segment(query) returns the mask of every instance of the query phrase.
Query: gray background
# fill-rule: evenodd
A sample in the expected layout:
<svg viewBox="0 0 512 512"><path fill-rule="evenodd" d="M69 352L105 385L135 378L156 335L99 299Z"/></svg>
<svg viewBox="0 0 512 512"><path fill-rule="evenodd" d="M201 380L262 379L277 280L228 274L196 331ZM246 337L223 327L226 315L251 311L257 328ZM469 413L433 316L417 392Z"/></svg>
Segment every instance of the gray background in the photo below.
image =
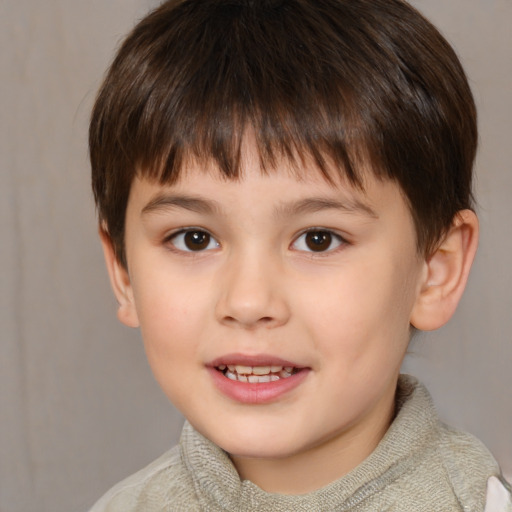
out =
<svg viewBox="0 0 512 512"><path fill-rule="evenodd" d="M153 381L146 363L138 333L118 325L96 234L94 209L90 193L86 143L87 119L100 79L122 35L157 1L145 0L0 0L0 328L0 512L58 512L83 511L113 483L149 462L175 442L182 422ZM413 2L431 17L457 49L468 72L480 110L481 144L477 168L477 189L482 230L481 245L469 288L453 322L436 334L421 335L412 345L405 367L428 383L443 418L478 435L493 451L508 475L512 475L512 317L511 310L512 192L512 2L508 0L418 0Z"/></svg>

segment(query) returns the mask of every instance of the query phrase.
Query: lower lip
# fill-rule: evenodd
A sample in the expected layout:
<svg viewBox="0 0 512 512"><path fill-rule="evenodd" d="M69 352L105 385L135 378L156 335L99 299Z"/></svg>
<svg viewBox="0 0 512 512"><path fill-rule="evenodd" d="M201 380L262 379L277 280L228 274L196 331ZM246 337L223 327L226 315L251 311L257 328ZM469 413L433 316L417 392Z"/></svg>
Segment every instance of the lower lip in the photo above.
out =
<svg viewBox="0 0 512 512"><path fill-rule="evenodd" d="M309 369L301 369L296 373L289 377L280 379L276 381L263 383L249 383L241 382L229 379L221 372L214 368L208 368L216 387L226 396L238 402L248 404L263 404L275 401L301 384L309 373Z"/></svg>

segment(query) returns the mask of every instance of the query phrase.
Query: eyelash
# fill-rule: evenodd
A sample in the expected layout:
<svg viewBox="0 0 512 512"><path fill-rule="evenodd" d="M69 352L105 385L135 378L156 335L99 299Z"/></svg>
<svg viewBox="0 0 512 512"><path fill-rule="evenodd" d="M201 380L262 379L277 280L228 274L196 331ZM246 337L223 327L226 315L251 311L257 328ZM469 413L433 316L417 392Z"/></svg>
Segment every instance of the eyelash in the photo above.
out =
<svg viewBox="0 0 512 512"><path fill-rule="evenodd" d="M206 230L199 228L189 227L173 233L165 238L164 243L172 245L174 250L183 253L199 253L217 248L220 246L219 242ZM188 235L206 235L207 239L206 247L200 247L200 242L198 245L198 250L194 250L189 247L186 247L186 241L185 237ZM176 241L180 237L184 237L181 241L182 247L179 247ZM215 247L210 247L213 241Z"/></svg>
<svg viewBox="0 0 512 512"><path fill-rule="evenodd" d="M349 243L340 235L328 229L320 228L310 228L297 236L290 245L292 249L312 255L321 256L335 252ZM180 230L171 234L164 239L164 243L172 245L174 250L183 253L187 253L196 254L219 248L221 244L207 231L200 228L189 227ZM316 250L307 245L308 241L305 239L310 235L323 235L319 240L318 248L322 248L320 244L328 242L328 247L324 250ZM197 246L195 250L186 245L187 241L186 236L200 235L195 241L192 237L188 242L198 242ZM303 239L302 247L297 247L300 243ZM207 239L202 241L201 236ZM176 243L177 238L180 242ZM331 245L336 244L334 248Z"/></svg>
<svg viewBox="0 0 512 512"><path fill-rule="evenodd" d="M319 235L327 236L328 246L326 250L316 251L310 247L306 248L298 248L299 251L307 253L312 256L322 256L336 252L349 243L345 238L329 229L321 228L311 228L301 233L298 237L297 236L291 245L292 247L296 246L304 238L303 245L307 245L306 237L309 235ZM333 243L337 246L332 247ZM322 240L320 240L321 244Z"/></svg>

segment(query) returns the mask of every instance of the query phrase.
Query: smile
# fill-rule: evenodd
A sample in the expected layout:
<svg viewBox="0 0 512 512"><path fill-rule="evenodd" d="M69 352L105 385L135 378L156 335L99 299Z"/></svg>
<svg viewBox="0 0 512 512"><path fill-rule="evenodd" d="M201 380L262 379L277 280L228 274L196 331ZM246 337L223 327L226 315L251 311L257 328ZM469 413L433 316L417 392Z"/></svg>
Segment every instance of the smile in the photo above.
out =
<svg viewBox="0 0 512 512"><path fill-rule="evenodd" d="M227 354L210 362L206 367L216 388L226 397L239 403L248 404L268 404L282 399L306 381L311 372L311 368L299 364L295 362L270 355L261 354L257 355L233 354Z"/></svg>
<svg viewBox="0 0 512 512"><path fill-rule="evenodd" d="M288 378L297 373L298 369L291 366L256 366L234 365L225 365L223 364L216 367L216 369L229 379L235 381L254 384L274 382Z"/></svg>

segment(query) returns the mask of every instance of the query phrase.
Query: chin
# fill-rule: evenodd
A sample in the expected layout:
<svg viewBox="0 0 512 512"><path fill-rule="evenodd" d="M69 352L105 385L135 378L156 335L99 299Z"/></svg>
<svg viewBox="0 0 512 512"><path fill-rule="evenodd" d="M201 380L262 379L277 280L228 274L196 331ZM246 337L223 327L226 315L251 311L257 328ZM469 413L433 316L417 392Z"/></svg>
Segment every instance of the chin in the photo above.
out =
<svg viewBox="0 0 512 512"><path fill-rule="evenodd" d="M205 435L211 440L230 455L243 458L252 458L275 459L287 458L306 448L299 443L295 443L290 437L288 432L278 435L269 431L263 432L260 428L258 432L237 431L225 432L219 435L210 436Z"/></svg>

